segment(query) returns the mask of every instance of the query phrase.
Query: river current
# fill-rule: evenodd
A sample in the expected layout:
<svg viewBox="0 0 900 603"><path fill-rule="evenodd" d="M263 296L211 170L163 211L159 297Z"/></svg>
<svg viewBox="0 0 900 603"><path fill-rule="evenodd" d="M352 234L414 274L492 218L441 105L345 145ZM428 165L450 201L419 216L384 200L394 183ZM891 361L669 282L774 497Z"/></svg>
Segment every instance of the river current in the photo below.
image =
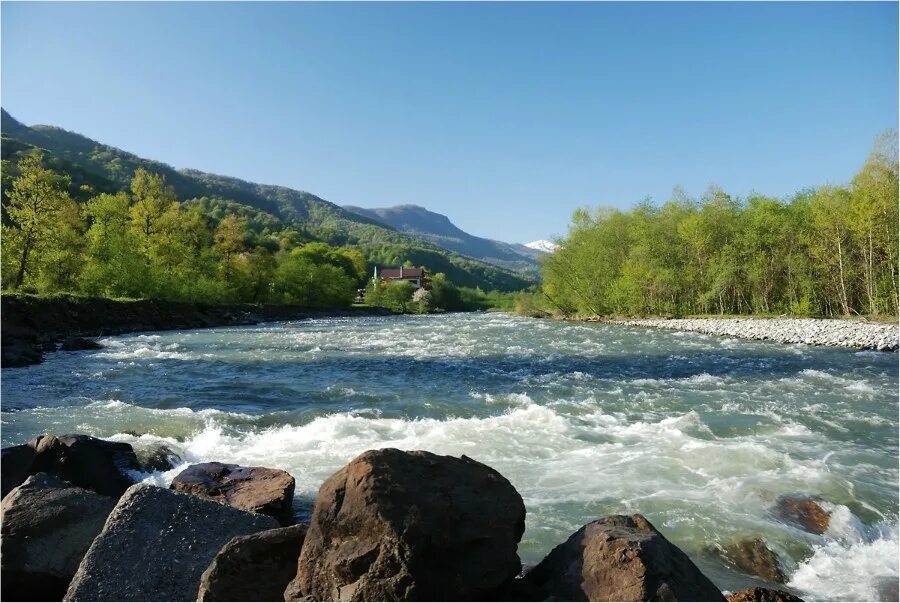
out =
<svg viewBox="0 0 900 603"><path fill-rule="evenodd" d="M295 510L307 517L320 482L360 452L373 448L424 449L443 454L465 454L498 469L521 493L527 508L526 531L518 549L524 563L535 563L584 523L608 514L640 512L695 561L720 588L733 590L761 583L723 562L714 549L746 537L762 536L782 560L790 589L809 600L872 600L898 573L898 358L896 354L757 342L623 326L554 322L491 313L312 320L103 338L104 350L48 354L43 365L2 371L2 444L11 446L43 432L82 433L128 442L138 450L164 443L185 460L175 471L137 476L164 486L185 464L210 460L285 468L297 479ZM826 500L833 516L827 534L816 536L781 522L771 511L776 498L788 494L814 495Z"/></svg>

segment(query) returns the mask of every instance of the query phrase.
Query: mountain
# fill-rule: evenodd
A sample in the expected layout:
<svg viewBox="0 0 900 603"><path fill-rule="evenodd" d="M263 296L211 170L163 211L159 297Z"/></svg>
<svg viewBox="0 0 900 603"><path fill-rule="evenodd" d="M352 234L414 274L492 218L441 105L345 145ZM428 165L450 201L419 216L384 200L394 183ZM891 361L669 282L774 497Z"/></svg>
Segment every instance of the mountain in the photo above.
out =
<svg viewBox="0 0 900 603"><path fill-rule="evenodd" d="M354 245L359 247L370 263L397 264L408 262L426 266L431 272L444 272L451 281L460 285L491 290L512 291L527 288L535 282L532 278L435 245L424 238L401 232L378 219L350 211L310 193L281 186L261 184L190 169L176 169L164 163L147 159L58 127L43 125L26 126L11 116L7 111L0 109L4 182L14 173L14 164L24 154L36 147L42 149L47 167L71 175L73 196L80 201L91 195L81 187L86 184L93 193L128 189L134 171L140 167L152 172L163 174L182 202L218 211L234 211L256 217L251 223L293 228L308 240L319 240L334 245Z"/></svg>
<svg viewBox="0 0 900 603"><path fill-rule="evenodd" d="M364 208L344 205L344 209L369 219L374 220L399 231L427 241L441 248L478 259L485 262L519 272L536 276L538 271L537 254L521 245L511 244L472 235L460 229L445 216L416 205L407 204L384 208Z"/></svg>
<svg viewBox="0 0 900 603"><path fill-rule="evenodd" d="M524 246L531 249L541 252L548 253L552 253L556 251L558 247L556 243L546 240L539 240L524 244Z"/></svg>

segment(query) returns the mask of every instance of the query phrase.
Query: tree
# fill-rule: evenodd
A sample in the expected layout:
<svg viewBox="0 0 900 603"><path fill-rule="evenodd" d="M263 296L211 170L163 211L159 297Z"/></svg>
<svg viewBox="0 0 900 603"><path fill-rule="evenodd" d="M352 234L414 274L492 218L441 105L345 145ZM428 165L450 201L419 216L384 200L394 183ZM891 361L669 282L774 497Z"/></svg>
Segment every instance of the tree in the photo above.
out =
<svg viewBox="0 0 900 603"><path fill-rule="evenodd" d="M11 279L4 278L4 286L8 285L18 290L33 273L46 254L61 250L61 245L71 242L72 230L78 228L77 210L68 192L71 180L66 176L59 176L43 167L43 155L39 152L34 152L24 157L18 164L19 176L12 181L6 213L11 225L3 229L3 255L8 259L7 266L12 269Z"/></svg>
<svg viewBox="0 0 900 603"><path fill-rule="evenodd" d="M139 253L134 235L130 227L130 201L127 193L121 191L115 194L101 194L93 198L86 204L84 212L90 224L86 234L86 258L80 288L90 295L113 297L139 297L150 293L148 265L144 257Z"/></svg>

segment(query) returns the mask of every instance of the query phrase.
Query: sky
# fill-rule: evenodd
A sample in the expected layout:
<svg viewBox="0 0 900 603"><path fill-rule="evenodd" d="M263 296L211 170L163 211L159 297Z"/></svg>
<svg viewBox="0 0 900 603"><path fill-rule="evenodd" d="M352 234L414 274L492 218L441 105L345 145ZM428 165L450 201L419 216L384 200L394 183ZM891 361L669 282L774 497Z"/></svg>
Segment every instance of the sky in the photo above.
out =
<svg viewBox="0 0 900 603"><path fill-rule="evenodd" d="M414 203L445 215L471 234L521 243L566 233L573 210L587 205L626 208L647 197L664 203L676 185L698 198L712 182L739 197L755 192L783 198L806 186L849 182L881 132L898 126L898 3L877 3L11 3L0 4L0 104L24 124L53 124L178 168L186 167L309 191L336 204L375 207Z"/></svg>

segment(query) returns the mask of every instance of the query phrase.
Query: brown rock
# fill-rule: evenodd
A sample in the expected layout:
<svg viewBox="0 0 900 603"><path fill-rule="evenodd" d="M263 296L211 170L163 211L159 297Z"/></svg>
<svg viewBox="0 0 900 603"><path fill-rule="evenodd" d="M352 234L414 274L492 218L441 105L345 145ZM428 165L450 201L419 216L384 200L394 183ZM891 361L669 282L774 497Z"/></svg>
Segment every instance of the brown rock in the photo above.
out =
<svg viewBox="0 0 900 603"><path fill-rule="evenodd" d="M2 522L0 544L0 599L7 601L46 601L61 600L82 559L94 539L98 535L117 500L75 486L43 473L38 473L10 492L2 503Z"/></svg>
<svg viewBox="0 0 900 603"><path fill-rule="evenodd" d="M785 577L780 567L778 557L766 544L762 539L758 537L744 540L725 546L723 550L724 557L742 571L748 574L756 576L772 582L785 583Z"/></svg>
<svg viewBox="0 0 900 603"><path fill-rule="evenodd" d="M732 602L767 602L771 603L790 602L802 602L803 600L790 593L783 591L774 589L758 587L753 587L732 594L727 596L727 601Z"/></svg>
<svg viewBox="0 0 900 603"><path fill-rule="evenodd" d="M292 504L295 485L295 479L283 470L260 467L243 467L238 465L213 462L192 465L177 475L172 482L170 488L176 491L188 493L232 506L239 509L269 515L276 518L283 525L293 524Z"/></svg>
<svg viewBox="0 0 900 603"><path fill-rule="evenodd" d="M292 526L270 530L251 535L235 537L224 546L201 577L197 601L281 601L285 587L295 577L298 560L307 530L306 525L298 524Z"/></svg>
<svg viewBox="0 0 900 603"><path fill-rule="evenodd" d="M817 500L809 497L790 495L780 497L776 502L775 512L782 519L814 534L824 534L827 530L830 518L830 513L822 508Z"/></svg>
<svg viewBox="0 0 900 603"><path fill-rule="evenodd" d="M466 457L439 456L425 451L408 452L392 449L365 452L327 480L320 488L310 527L299 561L297 575L284 592L286 602L310 597L315 600L389 600L400 601L427 600L491 600L516 577L521 567L516 548L524 530L525 510L521 497L504 477L491 468Z"/></svg>
<svg viewBox="0 0 900 603"><path fill-rule="evenodd" d="M700 571L682 551L670 543L640 514L629 516L609 516L586 525L575 533L564 543L558 546L537 566L526 575L525 579L541 590L545 599L568 601L724 601L721 592Z"/></svg>

